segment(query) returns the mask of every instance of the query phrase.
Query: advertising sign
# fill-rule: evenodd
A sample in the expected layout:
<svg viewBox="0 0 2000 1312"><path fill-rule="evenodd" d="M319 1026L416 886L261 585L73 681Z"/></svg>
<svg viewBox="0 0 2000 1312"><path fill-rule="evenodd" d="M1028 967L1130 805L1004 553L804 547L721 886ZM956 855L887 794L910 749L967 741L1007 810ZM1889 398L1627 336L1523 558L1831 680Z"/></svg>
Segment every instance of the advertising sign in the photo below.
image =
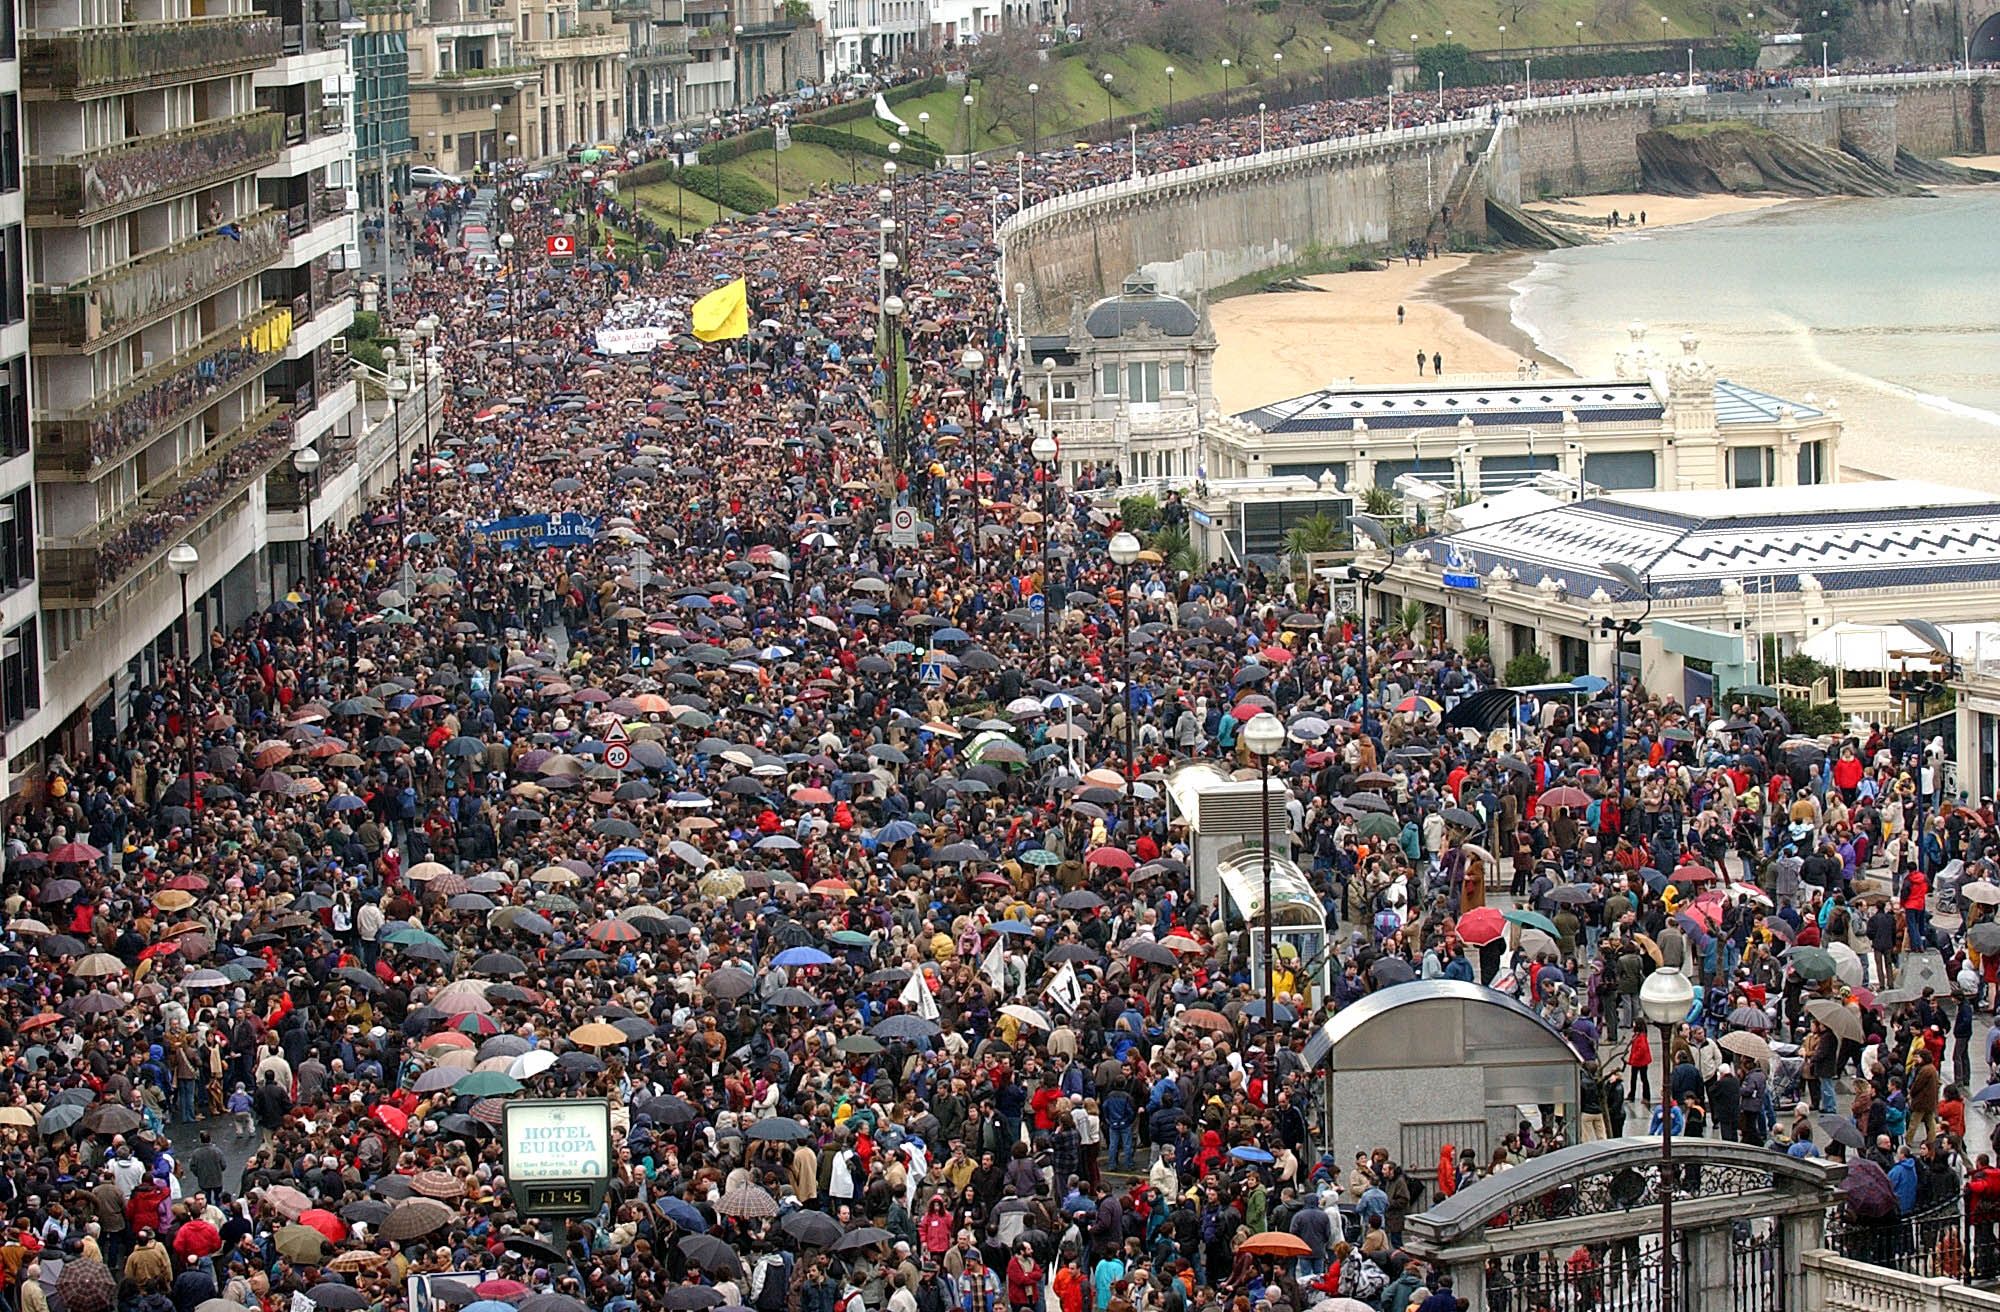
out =
<svg viewBox="0 0 2000 1312"><path fill-rule="evenodd" d="M571 233L554 233L546 237L546 255L551 258L573 258L577 253L577 238Z"/></svg>
<svg viewBox="0 0 2000 1312"><path fill-rule="evenodd" d="M535 549L584 545L594 542L602 526L602 518L573 512L512 517L474 525L469 530L477 544L498 546L504 549Z"/></svg>
<svg viewBox="0 0 2000 1312"><path fill-rule="evenodd" d="M506 1176L517 1210L527 1216L576 1216L594 1213L602 1200L611 1170L613 1146L608 1100L513 1100L504 1105L502 1129Z"/></svg>

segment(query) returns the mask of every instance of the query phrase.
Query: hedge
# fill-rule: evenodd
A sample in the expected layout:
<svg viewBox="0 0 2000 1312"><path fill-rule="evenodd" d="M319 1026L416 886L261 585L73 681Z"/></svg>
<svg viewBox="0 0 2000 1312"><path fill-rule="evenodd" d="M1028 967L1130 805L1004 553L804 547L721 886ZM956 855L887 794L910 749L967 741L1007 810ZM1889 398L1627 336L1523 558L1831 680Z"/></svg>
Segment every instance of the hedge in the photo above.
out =
<svg viewBox="0 0 2000 1312"><path fill-rule="evenodd" d="M823 125L870 117L874 113L873 95L858 98L802 116L806 120ZM943 76L933 76L899 86L882 93L886 103L893 105L912 99L945 90L947 85Z"/></svg>
<svg viewBox="0 0 2000 1312"><path fill-rule="evenodd" d="M1588 51L1570 55L1543 55L1533 59L1533 72L1538 82L1647 75L1685 70L1686 46L1635 50ZM1529 70L1523 60L1477 55L1462 45L1447 43L1424 48L1417 57L1422 85L1432 85L1439 71L1445 72L1447 84L1455 86L1524 84ZM1695 49L1696 66L1704 70L1734 70L1754 64L1755 54L1732 42L1718 44L1711 42Z"/></svg>
<svg viewBox="0 0 2000 1312"><path fill-rule="evenodd" d="M680 182L687 190L712 201L719 199L724 206L740 213L753 213L774 207L777 200L773 192L747 177L722 171L719 167L708 165L690 165L679 171Z"/></svg>
<svg viewBox="0 0 2000 1312"><path fill-rule="evenodd" d="M701 163L707 165L720 165L757 151L769 151L772 147L772 131L768 128L759 128L748 133L714 142L700 147L698 156Z"/></svg>
<svg viewBox="0 0 2000 1312"><path fill-rule="evenodd" d="M810 123L799 123L791 128L791 136L796 142L822 145L842 152L867 154L883 159L898 158L918 168L936 167L942 160L942 152L920 141L902 140L900 156L892 156L888 148L889 143L872 138L865 138Z"/></svg>

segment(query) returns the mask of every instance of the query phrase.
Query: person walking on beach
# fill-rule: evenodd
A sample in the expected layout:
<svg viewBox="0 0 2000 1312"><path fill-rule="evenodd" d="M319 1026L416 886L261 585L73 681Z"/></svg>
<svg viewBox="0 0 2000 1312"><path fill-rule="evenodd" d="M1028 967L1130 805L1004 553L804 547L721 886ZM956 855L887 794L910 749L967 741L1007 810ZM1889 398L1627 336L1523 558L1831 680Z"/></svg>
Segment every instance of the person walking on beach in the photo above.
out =
<svg viewBox="0 0 2000 1312"><path fill-rule="evenodd" d="M1442 378L1442 358L1441 353L1434 352L1431 359L1432 373L1435 378Z"/></svg>
<svg viewBox="0 0 2000 1312"><path fill-rule="evenodd" d="M1416 354L1416 358L1417 370L1420 378L1424 377L1426 362L1426 353L1420 348Z"/></svg>
<svg viewBox="0 0 2000 1312"><path fill-rule="evenodd" d="M1405 321L1405 306L1399 305L1396 311L1396 315L1399 327L1403 326Z"/></svg>

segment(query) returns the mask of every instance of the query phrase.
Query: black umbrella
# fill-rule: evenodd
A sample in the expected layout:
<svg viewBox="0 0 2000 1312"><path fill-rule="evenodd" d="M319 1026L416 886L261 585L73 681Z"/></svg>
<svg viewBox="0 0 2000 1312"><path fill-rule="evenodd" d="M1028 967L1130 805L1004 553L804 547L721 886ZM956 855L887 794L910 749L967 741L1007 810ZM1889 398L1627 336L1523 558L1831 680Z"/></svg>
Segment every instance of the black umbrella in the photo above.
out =
<svg viewBox="0 0 2000 1312"><path fill-rule="evenodd" d="M676 1244L693 1264L712 1274L725 1275L741 1274L741 1262L734 1250L723 1240L708 1234L688 1234L680 1237Z"/></svg>
<svg viewBox="0 0 2000 1312"><path fill-rule="evenodd" d="M760 1119L750 1127L747 1137L752 1140L764 1140L776 1142L795 1142L809 1137L810 1131L804 1124L790 1117L775 1116Z"/></svg>
<svg viewBox="0 0 2000 1312"><path fill-rule="evenodd" d="M307 1296L319 1309L328 1309L334 1312L357 1312L369 1306L372 1301L369 1296L353 1286L342 1283L329 1281L314 1286L307 1291Z"/></svg>
<svg viewBox="0 0 2000 1312"><path fill-rule="evenodd" d="M871 1226L860 1226L849 1232L832 1245L834 1251L854 1251L878 1244L892 1242L893 1236L884 1229Z"/></svg>
<svg viewBox="0 0 2000 1312"><path fill-rule="evenodd" d="M1379 959L1370 968L1370 975L1379 986L1386 987L1409 982L1417 978L1415 968L1404 958L1391 956Z"/></svg>
<svg viewBox="0 0 2000 1312"><path fill-rule="evenodd" d="M845 1233L843 1227L829 1215L815 1210L801 1210L784 1217L779 1223L779 1228L803 1245L810 1247L828 1247L838 1242Z"/></svg>
<svg viewBox="0 0 2000 1312"><path fill-rule="evenodd" d="M721 1293L712 1286L683 1284L670 1287L660 1299L661 1305L673 1312L697 1312L721 1306L725 1301Z"/></svg>

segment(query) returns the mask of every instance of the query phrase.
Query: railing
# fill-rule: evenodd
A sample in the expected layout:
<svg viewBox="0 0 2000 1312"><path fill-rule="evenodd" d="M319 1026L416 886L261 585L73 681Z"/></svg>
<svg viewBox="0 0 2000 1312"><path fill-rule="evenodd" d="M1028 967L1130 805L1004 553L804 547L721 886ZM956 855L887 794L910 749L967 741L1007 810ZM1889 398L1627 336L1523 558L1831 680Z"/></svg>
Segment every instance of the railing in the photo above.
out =
<svg viewBox="0 0 2000 1312"><path fill-rule="evenodd" d="M277 18L260 15L225 15L122 26L23 31L19 43L22 86L59 92L102 91L158 84L189 73L205 77L268 63L282 52L287 32Z"/></svg>
<svg viewBox="0 0 2000 1312"><path fill-rule="evenodd" d="M425 84L442 83L455 86L470 87L489 80L513 80L517 78L539 77L539 65L531 63L518 65L442 70L428 74L410 73L411 84Z"/></svg>
<svg viewBox="0 0 2000 1312"><path fill-rule="evenodd" d="M133 264L58 290L35 289L30 302L32 324L38 341L83 347L136 326L190 300L211 294L218 286L243 277L275 261L285 242L287 214L267 209L237 222L238 236L216 233L153 254Z"/></svg>
<svg viewBox="0 0 2000 1312"><path fill-rule="evenodd" d="M1803 1254L1806 1288L1802 1308L1817 1312L2000 1312L2000 1295L1949 1278L1914 1275L1845 1257L1824 1248ZM1981 1279L1991 1279L1991 1272L1982 1272Z"/></svg>
<svg viewBox="0 0 2000 1312"><path fill-rule="evenodd" d="M346 116L343 108L336 106L318 108L313 115L315 133L322 135L328 135L340 133L346 129Z"/></svg>
<svg viewBox="0 0 2000 1312"><path fill-rule="evenodd" d="M240 173L273 162L279 153L284 125L282 114L262 112L207 123L74 156L30 158L27 170L27 210L31 215L76 218L117 210L201 187L220 177Z"/></svg>
<svg viewBox="0 0 2000 1312"><path fill-rule="evenodd" d="M579 30L551 38L534 40L524 39L517 40L517 47L531 59L542 60L615 54L625 51L629 44L627 33L621 29L608 30Z"/></svg>
<svg viewBox="0 0 2000 1312"><path fill-rule="evenodd" d="M288 307L272 307L239 324L225 328L78 411L38 414L35 420L37 473L84 475L116 465L138 448L176 427L222 394L258 373L281 355L291 334L275 327L290 311Z"/></svg>
<svg viewBox="0 0 2000 1312"><path fill-rule="evenodd" d="M158 563L172 543L204 535L220 513L232 512L248 487L289 451L291 426L285 419L285 401L276 399L256 411L116 517L88 535L46 542L39 551L44 599L59 605L95 605Z"/></svg>
<svg viewBox="0 0 2000 1312"><path fill-rule="evenodd" d="M1964 1279L1968 1276L1968 1256L1972 1251L1972 1228L1957 1199L1953 1199L1922 1212L1877 1222L1847 1218L1841 1208L1830 1215L1826 1235L1827 1247L1843 1257L1919 1276ZM1989 1244L1980 1258L1989 1264L1998 1256ZM1995 1272L1986 1269L1981 1274L1989 1279Z"/></svg>

